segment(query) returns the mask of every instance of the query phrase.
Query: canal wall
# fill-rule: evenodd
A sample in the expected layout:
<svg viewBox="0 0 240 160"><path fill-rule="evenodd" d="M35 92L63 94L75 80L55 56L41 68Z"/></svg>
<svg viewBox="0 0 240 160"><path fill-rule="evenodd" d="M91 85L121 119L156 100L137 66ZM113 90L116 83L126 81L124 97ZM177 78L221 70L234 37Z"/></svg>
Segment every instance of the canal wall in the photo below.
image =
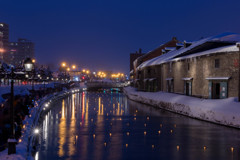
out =
<svg viewBox="0 0 240 160"><path fill-rule="evenodd" d="M237 98L217 99L219 100L197 98L183 95L176 94L164 92L144 92L138 91L132 87L125 87L123 91L127 96L131 100L150 105L154 106L158 108L166 110L183 115L190 117L223 125L231 127L240 128L240 104L237 100Z"/></svg>

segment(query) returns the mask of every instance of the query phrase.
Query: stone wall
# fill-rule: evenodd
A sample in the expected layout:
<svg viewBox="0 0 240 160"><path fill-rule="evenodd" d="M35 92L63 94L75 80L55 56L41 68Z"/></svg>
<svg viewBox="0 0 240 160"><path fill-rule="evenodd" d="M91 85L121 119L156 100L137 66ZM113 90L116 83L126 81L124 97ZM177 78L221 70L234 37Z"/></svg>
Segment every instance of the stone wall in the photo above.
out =
<svg viewBox="0 0 240 160"><path fill-rule="evenodd" d="M208 98L208 89L209 81L205 78L220 77L230 77L230 80L224 80L228 82L228 97L237 97L238 91L238 56L239 52L232 52L228 53L220 53L191 58L189 59L185 59L177 61L173 61L159 65L145 68L141 71L143 79L150 78L156 78L158 90L167 92L167 78L173 78L174 89L174 93L184 94L184 82L183 78L192 78L191 83L192 81L192 91L191 89L192 96ZM215 68L215 59L219 59L220 64L219 68ZM144 86L140 87L144 89ZM217 80L220 81L222 80Z"/></svg>

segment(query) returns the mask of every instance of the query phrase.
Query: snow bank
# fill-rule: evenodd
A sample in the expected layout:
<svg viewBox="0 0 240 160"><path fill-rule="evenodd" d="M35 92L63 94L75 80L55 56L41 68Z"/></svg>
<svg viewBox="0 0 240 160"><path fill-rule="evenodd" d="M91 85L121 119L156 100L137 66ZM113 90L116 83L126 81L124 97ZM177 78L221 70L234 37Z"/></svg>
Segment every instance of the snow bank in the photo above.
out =
<svg viewBox="0 0 240 160"><path fill-rule="evenodd" d="M124 88L124 92L128 97L130 99L139 102L155 106L159 108L167 110L184 115L195 118L203 120L233 127L240 128L240 104L237 100L237 98L217 99L219 100L209 99L203 99L182 95L164 92L144 92L136 91L136 89L131 87Z"/></svg>
<svg viewBox="0 0 240 160"><path fill-rule="evenodd" d="M28 91L32 89L32 85L15 85L14 88L14 95L28 95L31 93ZM11 92L11 87L9 86L1 86L0 89L0 103L4 101L5 101L2 97L3 94L7 94ZM42 89L40 88L44 88L44 84L36 84L35 86L34 84L34 89L37 90ZM54 88L54 83L47 83L49 84L45 84L45 88Z"/></svg>

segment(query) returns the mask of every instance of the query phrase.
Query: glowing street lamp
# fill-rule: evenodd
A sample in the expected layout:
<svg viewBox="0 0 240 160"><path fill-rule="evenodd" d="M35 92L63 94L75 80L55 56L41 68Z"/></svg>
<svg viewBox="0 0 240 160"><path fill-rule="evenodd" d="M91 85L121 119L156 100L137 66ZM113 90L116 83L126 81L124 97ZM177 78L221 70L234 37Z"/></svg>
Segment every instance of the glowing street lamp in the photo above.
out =
<svg viewBox="0 0 240 160"><path fill-rule="evenodd" d="M75 70L76 69L76 65L72 65L72 69Z"/></svg>
<svg viewBox="0 0 240 160"><path fill-rule="evenodd" d="M61 65L62 67L66 67L66 63L64 62L62 62Z"/></svg>
<svg viewBox="0 0 240 160"><path fill-rule="evenodd" d="M32 60L29 58L27 58L24 62L25 71L28 72L32 71L34 67Z"/></svg>
<svg viewBox="0 0 240 160"><path fill-rule="evenodd" d="M67 71L70 71L70 68L68 66Z"/></svg>

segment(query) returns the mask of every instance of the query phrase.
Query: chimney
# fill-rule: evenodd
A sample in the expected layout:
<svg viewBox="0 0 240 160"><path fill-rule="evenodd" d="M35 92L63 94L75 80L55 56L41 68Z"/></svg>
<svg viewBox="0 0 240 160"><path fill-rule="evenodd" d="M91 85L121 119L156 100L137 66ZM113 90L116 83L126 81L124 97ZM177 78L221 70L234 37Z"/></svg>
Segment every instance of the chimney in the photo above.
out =
<svg viewBox="0 0 240 160"><path fill-rule="evenodd" d="M172 37L172 41L177 41L177 38L176 37Z"/></svg>

